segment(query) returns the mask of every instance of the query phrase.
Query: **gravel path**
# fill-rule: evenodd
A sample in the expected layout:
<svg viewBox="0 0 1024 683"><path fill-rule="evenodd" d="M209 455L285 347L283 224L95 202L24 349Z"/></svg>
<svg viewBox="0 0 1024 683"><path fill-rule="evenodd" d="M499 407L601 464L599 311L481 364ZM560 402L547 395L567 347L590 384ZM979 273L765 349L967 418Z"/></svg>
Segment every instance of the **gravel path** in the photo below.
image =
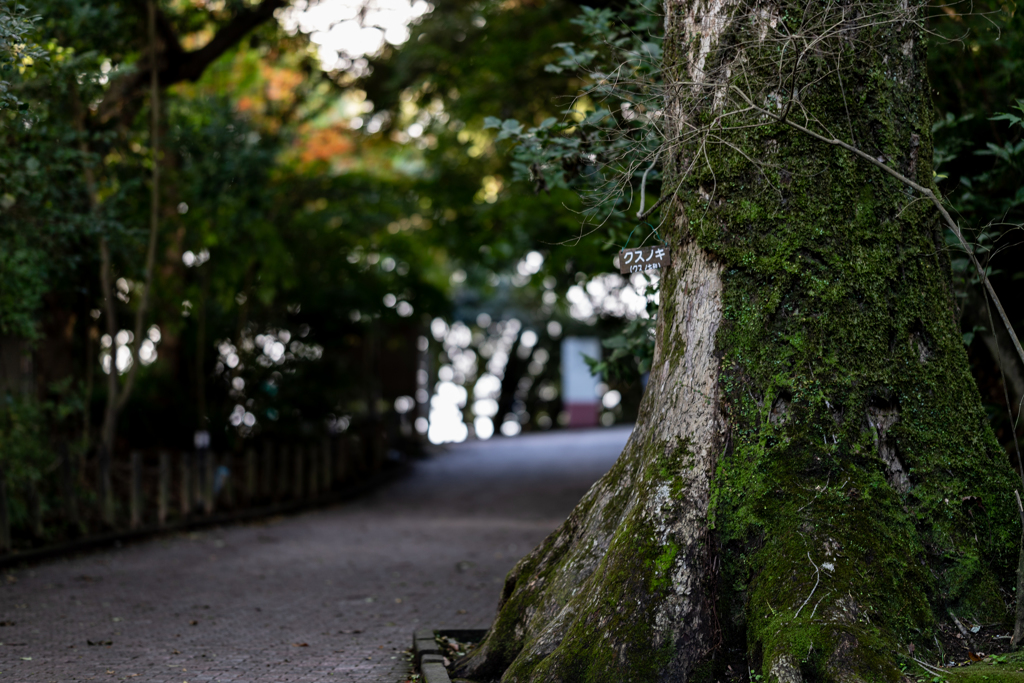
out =
<svg viewBox="0 0 1024 683"><path fill-rule="evenodd" d="M416 463L412 475L358 501L323 510L246 525L164 537L115 550L4 572L0 577L0 680L16 683L132 680L173 683L217 681L258 682L359 681L397 683L409 669L404 654L415 628L487 628L493 617L503 577L518 559L553 531L591 484L611 466L629 435L628 427L547 434L462 444L437 451L431 459Z"/></svg>

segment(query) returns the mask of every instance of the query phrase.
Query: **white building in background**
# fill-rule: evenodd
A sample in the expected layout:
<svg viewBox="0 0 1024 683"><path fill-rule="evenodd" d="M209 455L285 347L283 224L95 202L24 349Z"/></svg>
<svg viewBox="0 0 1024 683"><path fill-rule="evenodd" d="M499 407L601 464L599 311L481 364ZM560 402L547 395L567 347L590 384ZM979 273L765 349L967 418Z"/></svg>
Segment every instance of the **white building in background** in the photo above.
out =
<svg viewBox="0 0 1024 683"><path fill-rule="evenodd" d="M594 359L601 359L602 349L599 338L593 337L565 337L561 343L561 365L563 406L569 417L567 427L572 428L597 426L601 405L599 391L600 378L591 374L590 369L584 359L584 355Z"/></svg>

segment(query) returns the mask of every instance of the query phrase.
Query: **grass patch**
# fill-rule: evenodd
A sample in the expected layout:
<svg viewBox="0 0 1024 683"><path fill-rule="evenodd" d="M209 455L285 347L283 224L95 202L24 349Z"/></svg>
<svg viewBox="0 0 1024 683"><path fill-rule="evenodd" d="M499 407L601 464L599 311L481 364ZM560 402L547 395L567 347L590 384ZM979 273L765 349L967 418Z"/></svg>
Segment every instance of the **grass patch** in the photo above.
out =
<svg viewBox="0 0 1024 683"><path fill-rule="evenodd" d="M914 664L913 669L908 671L918 683L1024 683L1024 653L1009 653L1009 654L989 656L971 666L948 669L944 669L942 676L929 674L925 674L919 665Z"/></svg>

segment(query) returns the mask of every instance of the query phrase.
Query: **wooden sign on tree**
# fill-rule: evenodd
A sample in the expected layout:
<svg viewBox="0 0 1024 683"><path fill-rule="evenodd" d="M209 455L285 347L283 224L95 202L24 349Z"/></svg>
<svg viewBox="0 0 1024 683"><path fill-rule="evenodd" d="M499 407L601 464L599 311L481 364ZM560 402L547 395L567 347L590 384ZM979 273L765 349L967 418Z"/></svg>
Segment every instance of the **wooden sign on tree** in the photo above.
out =
<svg viewBox="0 0 1024 683"><path fill-rule="evenodd" d="M670 250L663 246L654 246L619 250L618 259L618 264L621 274L628 274L666 268L671 264Z"/></svg>

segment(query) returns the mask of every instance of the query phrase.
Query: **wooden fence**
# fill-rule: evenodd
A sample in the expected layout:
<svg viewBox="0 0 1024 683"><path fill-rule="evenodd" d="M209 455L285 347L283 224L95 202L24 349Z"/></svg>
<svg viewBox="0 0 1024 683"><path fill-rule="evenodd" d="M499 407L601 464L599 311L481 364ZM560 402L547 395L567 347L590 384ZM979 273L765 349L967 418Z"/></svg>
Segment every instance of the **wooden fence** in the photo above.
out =
<svg viewBox="0 0 1024 683"><path fill-rule="evenodd" d="M43 546L71 538L87 538L92 534L121 530L158 529L223 513L322 500L334 492L378 473L385 467L388 450L383 430L371 430L364 434L334 436L301 443L256 442L239 453L222 454L211 451L134 450L112 465L115 527L100 524L100 501L88 484L90 467L75 467L66 453L43 479L31 482L11 492L0 470L0 553ZM13 525L11 513L15 503L22 512L20 525Z"/></svg>

